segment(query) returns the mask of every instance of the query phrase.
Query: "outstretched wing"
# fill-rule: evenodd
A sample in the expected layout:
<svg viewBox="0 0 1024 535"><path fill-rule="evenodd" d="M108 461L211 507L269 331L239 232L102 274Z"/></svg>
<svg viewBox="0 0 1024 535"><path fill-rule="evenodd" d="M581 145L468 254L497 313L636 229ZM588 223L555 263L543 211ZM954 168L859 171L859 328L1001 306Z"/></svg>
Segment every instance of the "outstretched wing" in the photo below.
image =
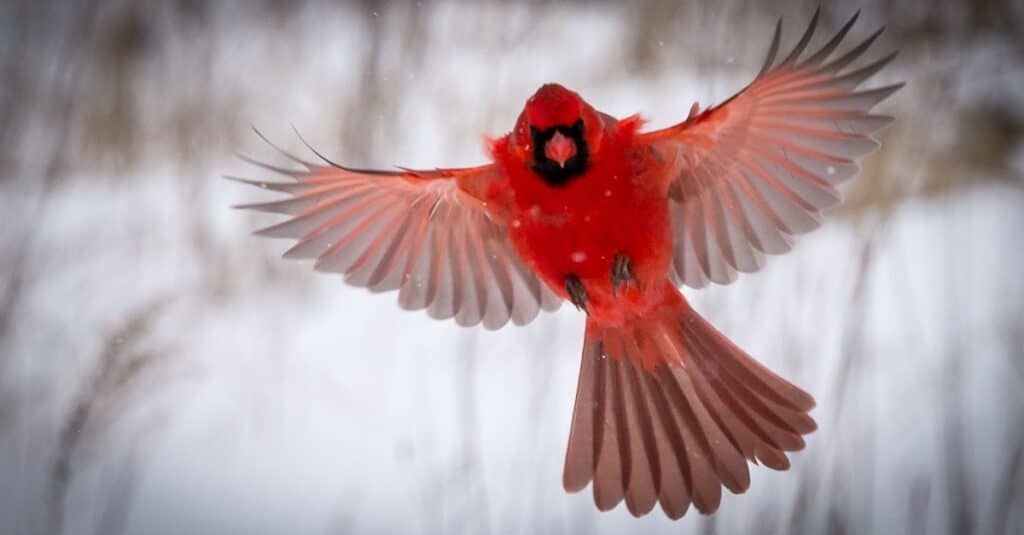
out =
<svg viewBox="0 0 1024 535"><path fill-rule="evenodd" d="M443 319L454 317L461 326L482 323L487 329L497 329L511 320L521 326L536 317L540 309L555 310L561 302L523 263L509 243L504 222L498 214L488 211L482 199L490 182L501 178L493 165L462 169L379 171L342 167L324 158L325 165L308 162L281 151L303 169L290 170L247 159L250 163L293 178L295 182L269 182L227 177L265 189L289 193L290 199L242 205L238 208L286 214L290 219L258 231L258 235L299 240L283 256L287 258L314 259L316 271L342 273L347 283L377 291L399 290L399 304L406 309L426 309L432 317Z"/></svg>
<svg viewBox="0 0 1024 535"><path fill-rule="evenodd" d="M845 73L844 69L863 54L880 33L881 29L840 57L829 59L858 17L854 15L821 49L802 61L799 57L814 34L818 19L818 12L790 55L773 66L779 44L781 20L777 26L769 54L761 72L751 84L724 103L698 114L696 104L685 122L640 136L656 161L662 162L667 185L673 230L674 274L677 282L700 288L711 282L726 284L735 280L738 272L756 272L764 263L764 254L781 254L791 249L794 235L805 233L820 225L821 211L841 201L836 185L858 173L857 159L870 153L879 145L869 136L890 122L893 118L869 113L871 108L901 87L903 83L861 91L857 87L895 58L896 52Z"/></svg>

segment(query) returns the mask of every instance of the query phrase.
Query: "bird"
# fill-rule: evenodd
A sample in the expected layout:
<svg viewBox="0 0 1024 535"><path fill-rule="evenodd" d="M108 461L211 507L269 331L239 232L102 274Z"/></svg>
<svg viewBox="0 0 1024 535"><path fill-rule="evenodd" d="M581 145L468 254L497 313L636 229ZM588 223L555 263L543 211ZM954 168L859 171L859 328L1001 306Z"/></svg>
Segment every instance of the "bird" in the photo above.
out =
<svg viewBox="0 0 1024 535"><path fill-rule="evenodd" d="M529 97L512 130L486 143L491 162L476 167L378 170L340 166L307 144L320 161L309 161L275 147L294 163L285 168L242 156L246 161L292 180L271 181L226 177L288 195L282 199L238 206L288 216L255 234L296 240L283 257L313 260L316 271L342 274L346 283L378 292L397 290L399 306L465 325L497 329L509 323L523 325L568 301L586 316L580 370L562 478L568 493L591 487L596 508L605 512L624 502L632 516L646 515L658 504L670 519L679 519L692 507L706 515L719 509L723 487L738 495L750 486L749 462L787 471L790 453L805 449L804 436L816 430L813 397L750 356L692 309L679 289L731 284L740 274L758 271L769 257L790 251L795 238L821 225L823 211L841 202L837 186L859 172L859 160L880 146L872 136L894 120L871 109L903 86L902 82L864 90L861 85L895 59L896 51L854 67L885 26L840 55L837 50L858 18L858 11L813 53L804 53L818 26L820 7L791 51L777 62L783 19L777 22L765 63L751 83L720 104L702 109L695 103L684 120L666 128L646 131L639 114L619 119L595 109L577 93L556 83L545 84Z"/></svg>

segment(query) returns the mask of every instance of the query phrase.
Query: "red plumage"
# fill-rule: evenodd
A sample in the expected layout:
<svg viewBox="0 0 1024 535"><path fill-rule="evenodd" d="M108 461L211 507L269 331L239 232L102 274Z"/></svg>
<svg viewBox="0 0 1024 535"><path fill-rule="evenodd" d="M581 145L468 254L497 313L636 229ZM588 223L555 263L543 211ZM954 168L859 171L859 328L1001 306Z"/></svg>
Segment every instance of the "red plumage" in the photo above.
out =
<svg viewBox="0 0 1024 535"><path fill-rule="evenodd" d="M557 94L560 98L533 99L524 114L539 108L538 115L550 115L558 111L547 109L551 102L571 106L574 101L587 110L584 120L594 122L587 125L592 156L587 171L557 189L540 180L527 164L520 150L530 144L530 139L509 135L492 144L492 155L508 179L507 185L493 192L492 203L507 196L504 187L513 193L505 216L510 220L509 233L514 247L546 284L559 296L567 300L565 277L572 273L582 280L588 295L587 311L591 319L620 323L625 317L645 311L650 293L657 300L671 260L671 237L664 185L639 177L643 163L634 160L643 156L635 151L636 132L641 123L638 118L605 124L598 115L576 95L558 85L546 85L537 94ZM610 273L617 254L624 254L631 258L638 280L656 282L641 289L636 285L621 289L613 296Z"/></svg>
<svg viewBox="0 0 1024 535"><path fill-rule="evenodd" d="M645 134L638 116L618 120L594 109L575 93L557 84L544 85L529 99L512 132L489 143L494 163L467 169L376 171L294 160L305 168L295 171L258 164L295 178L297 182L246 182L293 195L285 200L244 206L292 217L259 233L299 240L284 256L315 259L317 270L343 273L347 282L379 291L398 290L400 305L466 324L497 328L511 320L520 325L567 299L587 313L583 358L564 474L565 489L578 492L592 482L596 506L606 511L624 500L631 514L644 515L658 502L669 517L680 518L692 503L703 514L718 509L722 486L741 494L749 485L748 460L782 471L790 466L786 453L804 448L803 435L814 430L813 398L755 361L695 313L676 287L732 282L739 272L757 271L767 255L786 252L796 236L820 225L821 211L840 201L835 185L857 173L857 160L878 146L869 136L891 120L869 112L900 85L860 91L857 86L887 64L894 54L855 69L846 68L866 50L878 33L835 59L832 54L852 26L856 15L814 54L800 58L816 27L817 14L790 55L777 64L778 29L764 68L753 83L721 105L699 113L696 104L685 122Z"/></svg>

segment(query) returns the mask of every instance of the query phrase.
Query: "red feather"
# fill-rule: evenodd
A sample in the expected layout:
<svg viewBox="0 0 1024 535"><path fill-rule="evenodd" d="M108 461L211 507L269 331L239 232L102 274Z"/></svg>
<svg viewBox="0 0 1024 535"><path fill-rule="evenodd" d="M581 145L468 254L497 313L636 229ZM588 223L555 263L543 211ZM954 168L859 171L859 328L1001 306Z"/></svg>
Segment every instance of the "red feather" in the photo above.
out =
<svg viewBox="0 0 1024 535"><path fill-rule="evenodd" d="M766 255L788 251L795 236L818 226L822 211L840 201L835 185L858 172L857 160L878 146L869 136L891 120L869 112L900 85L860 91L858 86L890 61L894 54L848 72L843 70L866 50L878 33L836 59L829 59L857 16L808 59L799 60L816 27L817 13L795 49L776 65L778 32L762 72L749 86L723 104L700 111L696 103L683 123L644 134L639 116L618 120L595 110L576 93L556 84L544 85L529 99L513 130L489 145L495 163L467 169L375 171L306 162L289 155L303 170L263 167L293 177L297 182L245 182L293 195L285 200L244 206L292 216L260 233L299 240L285 256L315 259L318 270L343 273L347 282L380 291L398 289L400 305L464 324L498 328L510 321L523 325L567 298L587 313L582 363L564 473L565 489L577 492L592 483L596 506L605 511L624 501L633 515L647 514L658 502L669 517L680 518L691 504L705 514L718 509L722 486L739 494L750 485L747 460L783 471L790 466L786 453L804 448L803 435L814 430L812 397L754 360L691 310L676 284L701 287L710 282L725 284L762 266Z"/></svg>

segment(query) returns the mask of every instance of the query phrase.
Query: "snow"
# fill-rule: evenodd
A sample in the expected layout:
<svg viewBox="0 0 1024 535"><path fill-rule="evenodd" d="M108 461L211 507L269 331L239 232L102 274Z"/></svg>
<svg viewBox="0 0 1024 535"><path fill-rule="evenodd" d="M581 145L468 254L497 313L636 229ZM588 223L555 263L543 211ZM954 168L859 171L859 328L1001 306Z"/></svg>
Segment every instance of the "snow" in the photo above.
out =
<svg viewBox="0 0 1024 535"><path fill-rule="evenodd" d="M560 484L583 329L583 314L568 306L524 326L486 333L399 309L395 294L372 294L278 257L289 245L249 234L277 217L229 210L230 205L273 198L273 194L218 179L221 174L277 179L234 158L235 151L273 160L276 155L247 129L252 122L285 148L308 156L289 124L330 158L362 166L455 167L483 162L482 135L498 136L512 126L523 100L542 82L559 81L615 115L643 112L654 128L684 117L695 97L704 107L729 96L753 75L777 13L759 13L749 25L760 35L718 36L700 46L700 56L718 58L714 69L687 54L652 71L626 72L634 11L612 4L503 5L429 4L414 12L385 5L365 11L310 2L289 15L270 15L227 1L210 8L203 25L190 29L166 12L150 13L156 45L128 73L137 159L120 163L117 148L91 158L87 113L32 123L0 185L2 273L14 272L21 250L23 282L0 351L0 522L14 533L336 533L671 533L818 532L841 525L851 532L954 532L962 508L980 532L1023 528L1020 423L1024 414L1023 191L1019 145L1008 169L989 173L929 163L957 150L955 135L956 108L929 107L931 85L910 86L883 109L898 117L866 171L886 183L917 183L936 171L955 173L956 187L827 215L825 227L799 239L795 250L729 286L684 291L700 312L759 360L816 395L818 428L786 473L751 466L752 487L743 497L725 494L718 514L671 522L658 512L636 520L623 508L597 512L588 493L565 495ZM1005 59L1005 43L986 43L964 52L962 102L989 97L1023 108L1010 73L983 89L973 84ZM664 55L697 50L707 17L748 28L746 19L726 10L678 21L685 30L655 40ZM958 49L935 47L929 61L898 60L885 79L922 79L960 56ZM51 141L66 127L74 157L47 193L42 185ZM96 61L86 69L83 93L90 96L106 72ZM787 26L792 41L804 15L797 9ZM58 77L59 64L44 63L38 77ZM369 53L379 77L366 90ZM101 20L116 20L116 8L101 10Z"/></svg>

